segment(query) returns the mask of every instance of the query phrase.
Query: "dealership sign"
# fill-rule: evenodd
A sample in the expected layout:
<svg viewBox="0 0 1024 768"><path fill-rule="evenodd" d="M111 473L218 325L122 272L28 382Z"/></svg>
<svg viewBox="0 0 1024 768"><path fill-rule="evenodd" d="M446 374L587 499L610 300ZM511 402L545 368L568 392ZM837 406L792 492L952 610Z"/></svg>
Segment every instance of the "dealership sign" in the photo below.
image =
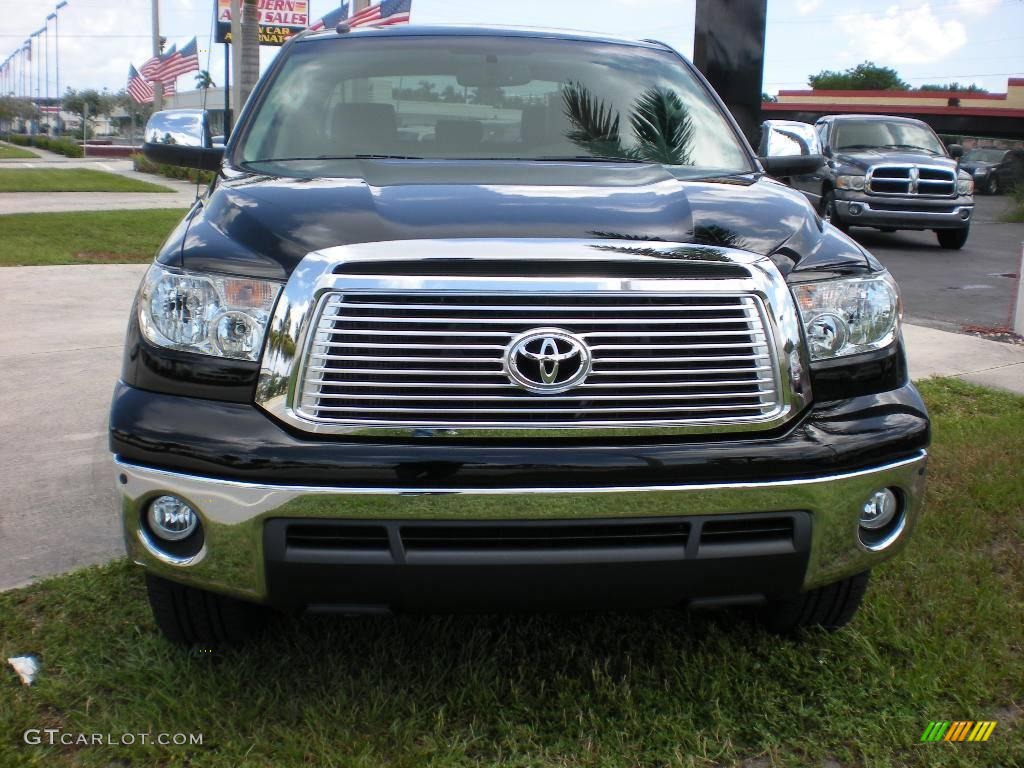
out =
<svg viewBox="0 0 1024 768"><path fill-rule="evenodd" d="M292 36L309 26L309 0L258 0L259 18L259 37L261 45L278 46L282 45ZM217 34L216 41L222 43L231 43L231 0L217 0Z"/></svg>

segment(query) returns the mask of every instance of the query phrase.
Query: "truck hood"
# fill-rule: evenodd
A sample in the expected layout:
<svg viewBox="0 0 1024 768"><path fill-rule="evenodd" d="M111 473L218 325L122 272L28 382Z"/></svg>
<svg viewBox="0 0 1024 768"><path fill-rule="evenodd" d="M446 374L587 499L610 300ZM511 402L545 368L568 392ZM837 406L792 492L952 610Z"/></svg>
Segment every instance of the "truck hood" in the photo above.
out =
<svg viewBox="0 0 1024 768"><path fill-rule="evenodd" d="M913 165L929 165L947 168L955 172L957 168L957 161L947 156L939 156L931 155L925 152L914 152L891 150L880 148L842 152L837 153L835 157L837 164L866 171L870 166L882 164Z"/></svg>
<svg viewBox="0 0 1024 768"><path fill-rule="evenodd" d="M286 279L304 256L315 250L356 243L441 238L598 238L666 241L731 247L764 256L774 255L781 268L852 271L878 268L863 248L820 221L802 194L771 180L752 176L688 182L663 167L599 163L573 163L356 160L334 167L330 178L302 179L227 172L161 254L159 259L188 269Z"/></svg>

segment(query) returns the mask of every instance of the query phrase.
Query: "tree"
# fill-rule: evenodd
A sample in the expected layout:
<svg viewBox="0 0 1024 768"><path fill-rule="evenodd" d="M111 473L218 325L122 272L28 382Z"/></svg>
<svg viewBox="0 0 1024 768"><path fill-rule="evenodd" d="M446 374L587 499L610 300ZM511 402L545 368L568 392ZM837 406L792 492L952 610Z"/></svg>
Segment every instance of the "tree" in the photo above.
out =
<svg viewBox="0 0 1024 768"><path fill-rule="evenodd" d="M778 98L767 93L767 92L763 92L761 97L762 103L778 103Z"/></svg>
<svg viewBox="0 0 1024 768"><path fill-rule="evenodd" d="M825 70L808 78L809 85L814 89L821 90L908 90L912 87L901 78L894 68L878 66L869 60L842 72Z"/></svg>
<svg viewBox="0 0 1024 768"><path fill-rule="evenodd" d="M69 88L63 97L62 104L64 111L77 115L87 124L89 120L101 115L107 115L118 103L118 97L105 90L101 92L94 89L86 89L79 91ZM91 131L86 124L87 132Z"/></svg>
<svg viewBox="0 0 1024 768"><path fill-rule="evenodd" d="M926 84L919 87L919 91L961 92L965 92L985 94L987 90L975 84L963 85L955 81L947 84Z"/></svg>
<svg viewBox="0 0 1024 768"><path fill-rule="evenodd" d="M620 116L611 105L595 97L584 84L571 81L562 87L563 111L572 126L566 135L570 141L594 156L676 165L690 165L692 160L691 155L695 129L685 104L675 91L656 87L647 88L635 100L628 115L632 146L625 146L620 130Z"/></svg>
<svg viewBox="0 0 1024 768"><path fill-rule="evenodd" d="M195 80L197 89L205 91L212 87L216 87L216 83L214 82L210 73L208 70L200 70L195 76Z"/></svg>
<svg viewBox="0 0 1024 768"><path fill-rule="evenodd" d="M259 78L259 64L260 60L259 43L259 24L260 14L257 0L243 0L241 21L242 27L241 52L241 64L238 79L240 94L240 100L239 109L244 104L253 90Z"/></svg>

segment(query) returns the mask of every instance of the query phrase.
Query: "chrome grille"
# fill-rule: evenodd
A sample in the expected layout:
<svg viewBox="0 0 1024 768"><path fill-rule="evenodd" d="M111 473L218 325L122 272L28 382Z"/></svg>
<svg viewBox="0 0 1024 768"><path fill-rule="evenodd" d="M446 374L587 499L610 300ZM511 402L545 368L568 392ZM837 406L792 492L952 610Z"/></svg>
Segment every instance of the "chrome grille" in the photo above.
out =
<svg viewBox="0 0 1024 768"><path fill-rule="evenodd" d="M949 169L931 166L901 165L873 166L869 171L867 189L870 194L883 195L914 195L936 197L954 197L956 189L956 173Z"/></svg>
<svg viewBox="0 0 1024 768"><path fill-rule="evenodd" d="M321 299L292 407L300 418L321 424L442 429L466 427L519 428L650 425L764 421L778 416L782 406L773 348L760 299L749 294L671 295L417 292L330 292ZM503 372L503 353L516 335L541 327L556 327L577 335L588 344L594 361L586 382L562 394L538 395L517 388Z"/></svg>

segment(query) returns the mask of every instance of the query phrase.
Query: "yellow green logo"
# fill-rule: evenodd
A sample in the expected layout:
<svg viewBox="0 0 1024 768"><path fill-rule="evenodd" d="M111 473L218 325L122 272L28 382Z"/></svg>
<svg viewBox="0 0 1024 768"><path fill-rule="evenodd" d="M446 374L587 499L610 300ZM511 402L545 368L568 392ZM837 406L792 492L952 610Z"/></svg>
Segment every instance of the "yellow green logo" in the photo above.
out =
<svg viewBox="0 0 1024 768"><path fill-rule="evenodd" d="M997 723L996 721L931 721L921 737L920 742L938 742L942 741L955 742L980 742L987 741L992 733Z"/></svg>

